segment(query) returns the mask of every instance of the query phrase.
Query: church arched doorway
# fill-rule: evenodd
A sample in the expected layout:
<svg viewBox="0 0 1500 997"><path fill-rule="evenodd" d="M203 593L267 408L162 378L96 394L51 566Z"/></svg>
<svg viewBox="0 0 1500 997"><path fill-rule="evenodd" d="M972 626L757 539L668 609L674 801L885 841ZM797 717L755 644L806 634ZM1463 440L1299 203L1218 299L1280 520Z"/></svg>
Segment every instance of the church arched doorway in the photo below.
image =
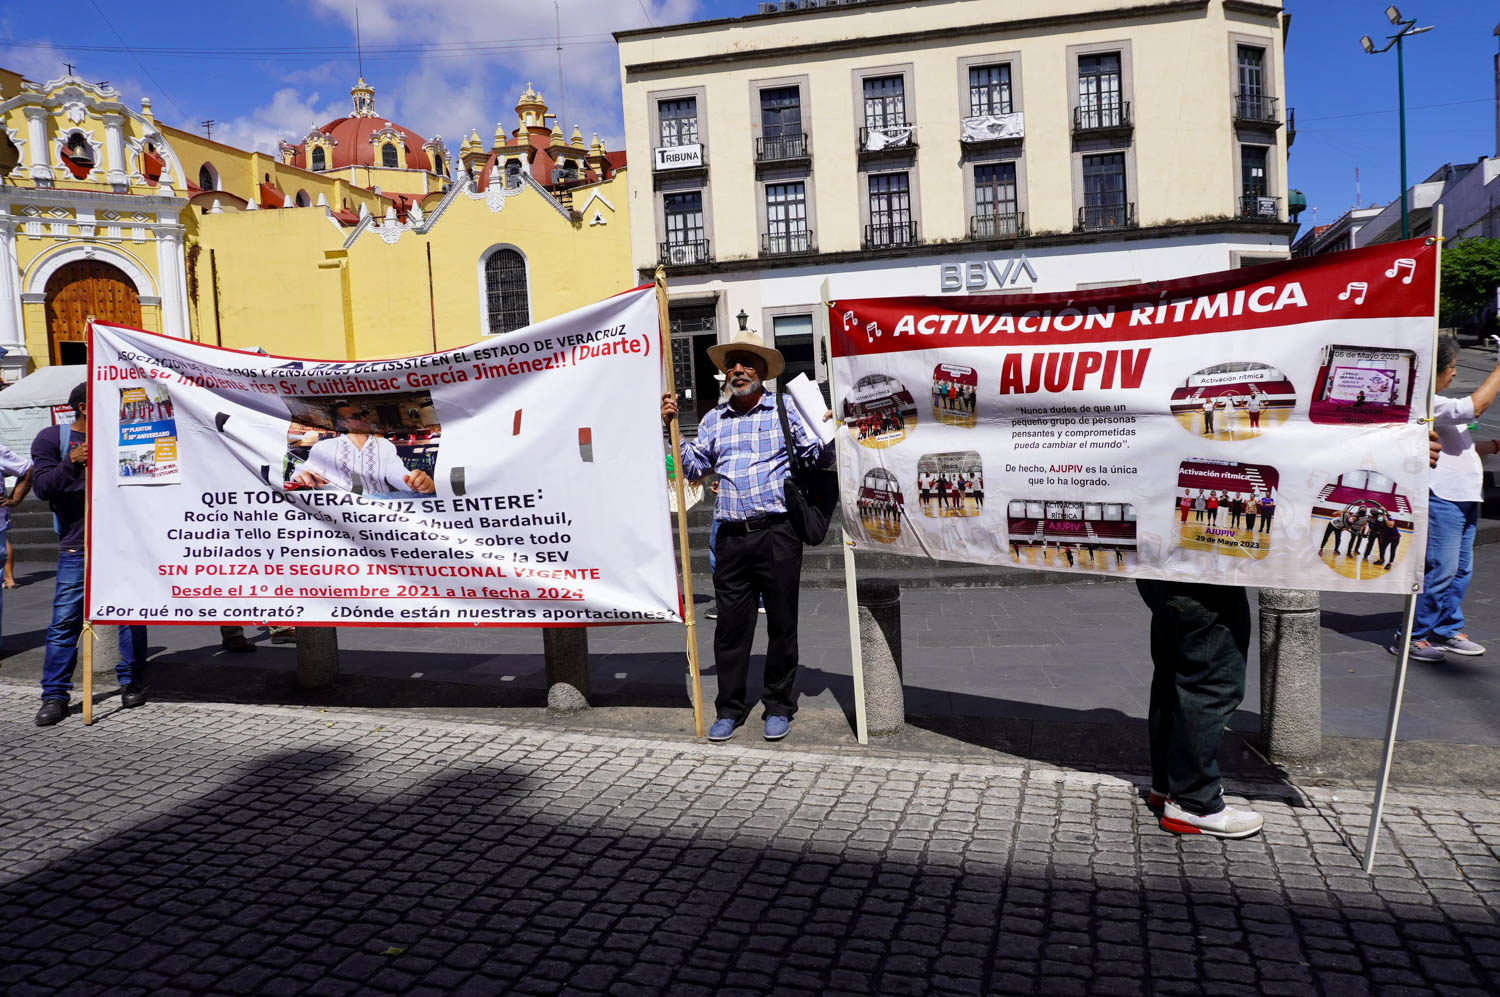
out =
<svg viewBox="0 0 1500 997"><path fill-rule="evenodd" d="M116 266L93 260L79 260L62 265L48 280L45 289L45 304L51 361L55 365L87 363L85 335L90 316L96 321L139 328L141 324L141 307L138 293L131 279Z"/></svg>

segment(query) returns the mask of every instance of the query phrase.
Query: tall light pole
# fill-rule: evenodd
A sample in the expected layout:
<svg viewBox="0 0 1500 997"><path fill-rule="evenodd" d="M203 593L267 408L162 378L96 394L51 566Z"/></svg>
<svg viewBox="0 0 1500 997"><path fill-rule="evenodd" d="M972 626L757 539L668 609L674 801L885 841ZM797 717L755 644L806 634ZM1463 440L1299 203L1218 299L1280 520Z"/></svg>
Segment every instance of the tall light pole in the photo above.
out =
<svg viewBox="0 0 1500 997"><path fill-rule="evenodd" d="M1405 121L1403 40L1406 36L1419 34L1432 30L1433 26L1416 27L1416 19L1403 20L1397 6L1391 5L1386 8L1386 15L1391 23L1400 29L1395 35L1387 36L1389 40L1384 47L1376 49L1370 36L1366 35L1359 40L1366 54L1378 54L1386 52L1394 46L1397 52L1398 72L1398 105L1400 144L1401 220L1401 235L1403 239L1410 238L1409 228L1406 161L1406 125Z"/></svg>

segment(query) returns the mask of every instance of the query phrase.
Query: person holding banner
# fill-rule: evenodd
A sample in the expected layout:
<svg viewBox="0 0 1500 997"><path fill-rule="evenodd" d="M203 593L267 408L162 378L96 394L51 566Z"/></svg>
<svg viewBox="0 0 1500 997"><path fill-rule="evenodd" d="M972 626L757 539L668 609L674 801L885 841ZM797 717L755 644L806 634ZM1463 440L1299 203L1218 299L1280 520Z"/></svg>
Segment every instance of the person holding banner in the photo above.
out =
<svg viewBox="0 0 1500 997"><path fill-rule="evenodd" d="M402 461L395 445L374 430L369 411L345 399L339 399L333 404L334 424L340 435L325 439L313 445L306 461L289 479L292 483L306 487L320 487L330 484L337 488L352 490L356 478L363 483L364 489L378 493L435 494L435 484L425 470L408 470Z"/></svg>
<svg viewBox="0 0 1500 997"><path fill-rule="evenodd" d="M797 620L803 545L788 518L784 494L791 467L774 392L762 383L781 374L786 363L778 351L764 345L760 334L747 331L709 349L710 359L725 372L731 397L711 410L699 424L696 440L681 440L681 466L690 481L717 471L719 483L714 516L718 524L713 581L718 612L714 641L717 676L716 719L708 732L709 741L727 741L747 718L747 676L758 598L764 602L769 635L765 657L764 736L769 741L785 737L795 710L795 683L798 660ZM803 420L795 404L785 408L799 458L826 467L833 459L833 443L823 444ZM660 408L664 423L678 414L675 395L664 394Z"/></svg>
<svg viewBox="0 0 1500 997"><path fill-rule="evenodd" d="M1500 440L1489 439L1476 446L1468 427L1491 405L1500 389L1500 361L1473 393L1465 398L1435 397L1433 426L1442 448L1429 476L1428 537L1423 588L1419 594L1412 628L1410 657L1432 663L1446 661L1446 653L1471 656L1483 655L1487 648L1465 636L1462 603L1472 575L1473 542L1482 498L1483 478L1481 455L1500 453ZM1436 392L1446 390L1458 373L1459 344L1452 335L1439 338L1436 361ZM1401 633L1397 632L1387 650L1399 655Z"/></svg>
<svg viewBox="0 0 1500 997"><path fill-rule="evenodd" d="M1148 719L1152 780L1148 806L1159 814L1159 825L1168 832L1240 839L1257 833L1263 827L1263 817L1251 809L1230 806L1224 801L1217 757L1224 729L1244 698L1250 630L1250 610L1243 587L1137 579L1138 591L1152 612L1150 643L1154 667Z"/></svg>
<svg viewBox="0 0 1500 997"><path fill-rule="evenodd" d="M77 419L70 425L44 427L36 436L31 447L34 492L49 503L56 519L60 545L52 619L48 630L41 685L42 705L34 720L38 727L59 723L68 713L72 676L77 664L77 644L82 629L85 567L86 469L89 452L87 436L87 383L76 386L68 397ZM145 626L119 626L119 662L115 670L121 687L121 705L129 709L147 703L143 682L146 651Z"/></svg>

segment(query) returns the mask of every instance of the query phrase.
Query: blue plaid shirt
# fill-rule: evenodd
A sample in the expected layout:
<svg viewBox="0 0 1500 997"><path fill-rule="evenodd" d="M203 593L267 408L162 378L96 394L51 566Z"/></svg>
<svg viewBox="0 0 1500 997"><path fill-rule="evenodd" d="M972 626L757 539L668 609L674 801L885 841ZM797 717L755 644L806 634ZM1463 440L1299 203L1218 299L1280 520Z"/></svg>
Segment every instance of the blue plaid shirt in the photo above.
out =
<svg viewBox="0 0 1500 997"><path fill-rule="evenodd" d="M757 403L744 413L735 412L728 401L718 405L699 423L697 440L681 440L681 464L688 480L696 480L715 470L720 477L714 517L719 520L740 521L765 515L785 512L784 484L791 470L773 391L767 388ZM825 466L831 462L834 451L832 443L825 447L803 422L795 405L788 403L786 408L795 448L801 460Z"/></svg>

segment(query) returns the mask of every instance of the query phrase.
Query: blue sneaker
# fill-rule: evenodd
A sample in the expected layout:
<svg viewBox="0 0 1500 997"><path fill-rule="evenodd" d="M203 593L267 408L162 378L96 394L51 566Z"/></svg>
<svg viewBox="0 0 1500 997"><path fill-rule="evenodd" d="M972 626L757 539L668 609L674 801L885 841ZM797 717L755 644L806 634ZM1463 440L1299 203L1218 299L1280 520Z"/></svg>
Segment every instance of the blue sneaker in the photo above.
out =
<svg viewBox="0 0 1500 997"><path fill-rule="evenodd" d="M711 726L707 734L708 742L721 742L730 740L739 725L733 720L728 718L718 718Z"/></svg>
<svg viewBox="0 0 1500 997"><path fill-rule="evenodd" d="M775 741L783 738L788 734L790 719L784 716L766 716L764 736L767 741Z"/></svg>

